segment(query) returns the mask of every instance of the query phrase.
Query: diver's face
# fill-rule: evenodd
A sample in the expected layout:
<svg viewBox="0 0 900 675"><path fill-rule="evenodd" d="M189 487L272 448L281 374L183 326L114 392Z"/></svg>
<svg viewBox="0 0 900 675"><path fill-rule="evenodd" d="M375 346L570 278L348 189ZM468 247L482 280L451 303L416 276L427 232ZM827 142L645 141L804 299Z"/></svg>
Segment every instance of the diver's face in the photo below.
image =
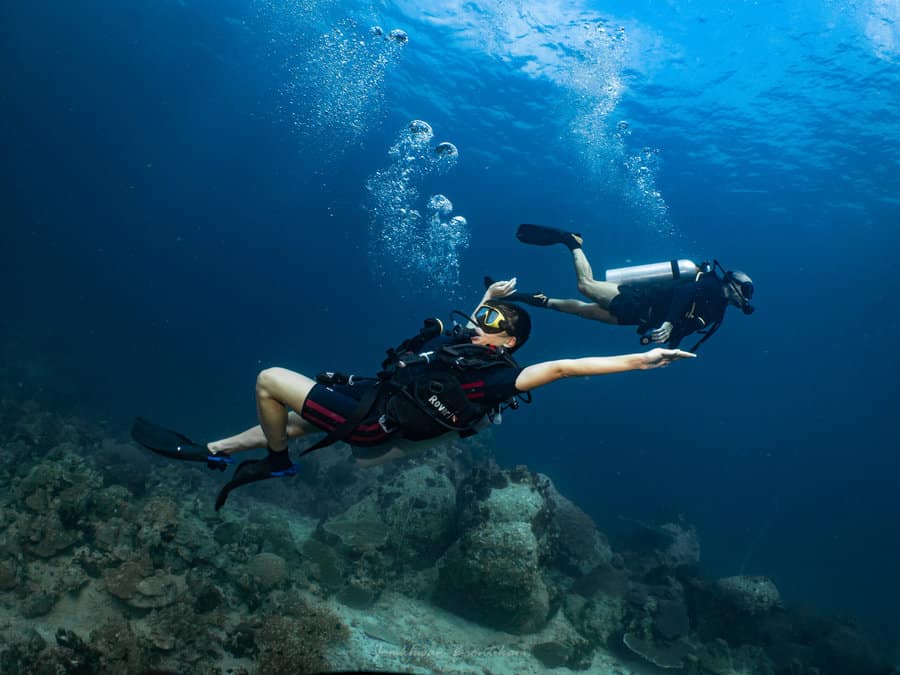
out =
<svg viewBox="0 0 900 675"><path fill-rule="evenodd" d="M515 346L516 342L516 338L503 331L498 333L486 333L481 327L475 324L475 334L471 339L471 343L483 346L504 347L509 349Z"/></svg>

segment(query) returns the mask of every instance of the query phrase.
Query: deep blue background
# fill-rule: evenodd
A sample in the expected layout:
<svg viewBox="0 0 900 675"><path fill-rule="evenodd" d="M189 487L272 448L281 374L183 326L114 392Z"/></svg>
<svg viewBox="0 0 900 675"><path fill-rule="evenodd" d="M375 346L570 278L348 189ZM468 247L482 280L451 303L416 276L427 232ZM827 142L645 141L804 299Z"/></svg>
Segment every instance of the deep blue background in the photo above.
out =
<svg viewBox="0 0 900 675"><path fill-rule="evenodd" d="M472 247L463 254L461 295L478 300L482 275L518 276L521 287L574 296L574 276L565 250L523 247L512 238L516 222L545 222L583 231L595 269L680 257L719 260L750 272L756 283L758 312L749 318L733 312L696 361L661 371L563 383L537 393L535 407L510 415L492 440L503 462L545 471L608 531L677 511L698 525L710 574L767 574L790 602L858 616L900 644L900 505L896 432L900 167L898 18L883 1L839 7L799 1L718 7L717 3L565 5L558 25L531 20L532 32L513 39L491 11L462 31L472 15L446 4L423 17L414 7L325 3L96 1L55 6L4 2L0 8L2 191L0 348L12 386L125 429L134 413L157 418L199 437L227 434L253 423L253 380L260 367L279 364L310 374L329 367L371 373L386 347L416 330L422 317L459 307L439 291L417 291L372 277L364 184L387 160L386 150L410 118L424 119L461 150L457 168L420 186L447 194L472 227ZM530 76L521 46L533 37L564 53L565 22L588 21L600 14L626 27L630 41L618 72L625 89L609 119L629 121L626 155L659 148L653 181L668 206L668 234L647 226L643 206L628 200L629 175L606 181L586 170L568 126L572 97L554 76ZM284 111L285 60L314 50L323 30L346 18L408 30L411 43L389 68L363 134L337 143L298 131ZM633 332L537 311L535 333L521 361L637 350Z"/></svg>

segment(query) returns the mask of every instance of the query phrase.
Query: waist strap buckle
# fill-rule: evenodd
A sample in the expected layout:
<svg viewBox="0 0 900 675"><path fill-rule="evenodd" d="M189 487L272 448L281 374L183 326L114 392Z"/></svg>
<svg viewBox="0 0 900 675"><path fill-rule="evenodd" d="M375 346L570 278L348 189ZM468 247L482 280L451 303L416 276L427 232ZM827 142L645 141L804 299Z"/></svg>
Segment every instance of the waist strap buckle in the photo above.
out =
<svg viewBox="0 0 900 675"><path fill-rule="evenodd" d="M385 433L390 434L395 432L399 427L395 425L393 427L390 423L390 421L386 414L382 414L378 419L378 423L381 428Z"/></svg>

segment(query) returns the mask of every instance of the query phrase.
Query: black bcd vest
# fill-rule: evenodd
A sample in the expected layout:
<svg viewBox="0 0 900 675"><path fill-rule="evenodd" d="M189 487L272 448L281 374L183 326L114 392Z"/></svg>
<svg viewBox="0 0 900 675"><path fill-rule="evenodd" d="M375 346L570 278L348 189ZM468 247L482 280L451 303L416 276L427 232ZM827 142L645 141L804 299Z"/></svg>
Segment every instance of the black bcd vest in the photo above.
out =
<svg viewBox="0 0 900 675"><path fill-rule="evenodd" d="M466 436L476 433L476 427L487 415L501 406L495 402L487 404L467 397L460 375L476 370L519 367L507 350L472 344L465 331L457 331L423 340L412 338L396 349L389 350L380 375L383 391L381 409L389 424L395 424L403 437L413 441L434 438L450 430Z"/></svg>

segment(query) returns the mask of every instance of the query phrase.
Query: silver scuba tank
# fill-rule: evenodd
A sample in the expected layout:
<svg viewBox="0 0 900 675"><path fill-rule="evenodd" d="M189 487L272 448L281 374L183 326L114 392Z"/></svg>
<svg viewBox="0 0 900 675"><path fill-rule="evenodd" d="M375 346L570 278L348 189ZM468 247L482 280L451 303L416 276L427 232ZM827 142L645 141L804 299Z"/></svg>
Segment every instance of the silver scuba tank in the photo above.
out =
<svg viewBox="0 0 900 675"><path fill-rule="evenodd" d="M699 271L699 267L692 261L685 259L681 259L663 262L611 269L605 271L605 281L618 284L633 284L656 283L677 280L695 279Z"/></svg>

